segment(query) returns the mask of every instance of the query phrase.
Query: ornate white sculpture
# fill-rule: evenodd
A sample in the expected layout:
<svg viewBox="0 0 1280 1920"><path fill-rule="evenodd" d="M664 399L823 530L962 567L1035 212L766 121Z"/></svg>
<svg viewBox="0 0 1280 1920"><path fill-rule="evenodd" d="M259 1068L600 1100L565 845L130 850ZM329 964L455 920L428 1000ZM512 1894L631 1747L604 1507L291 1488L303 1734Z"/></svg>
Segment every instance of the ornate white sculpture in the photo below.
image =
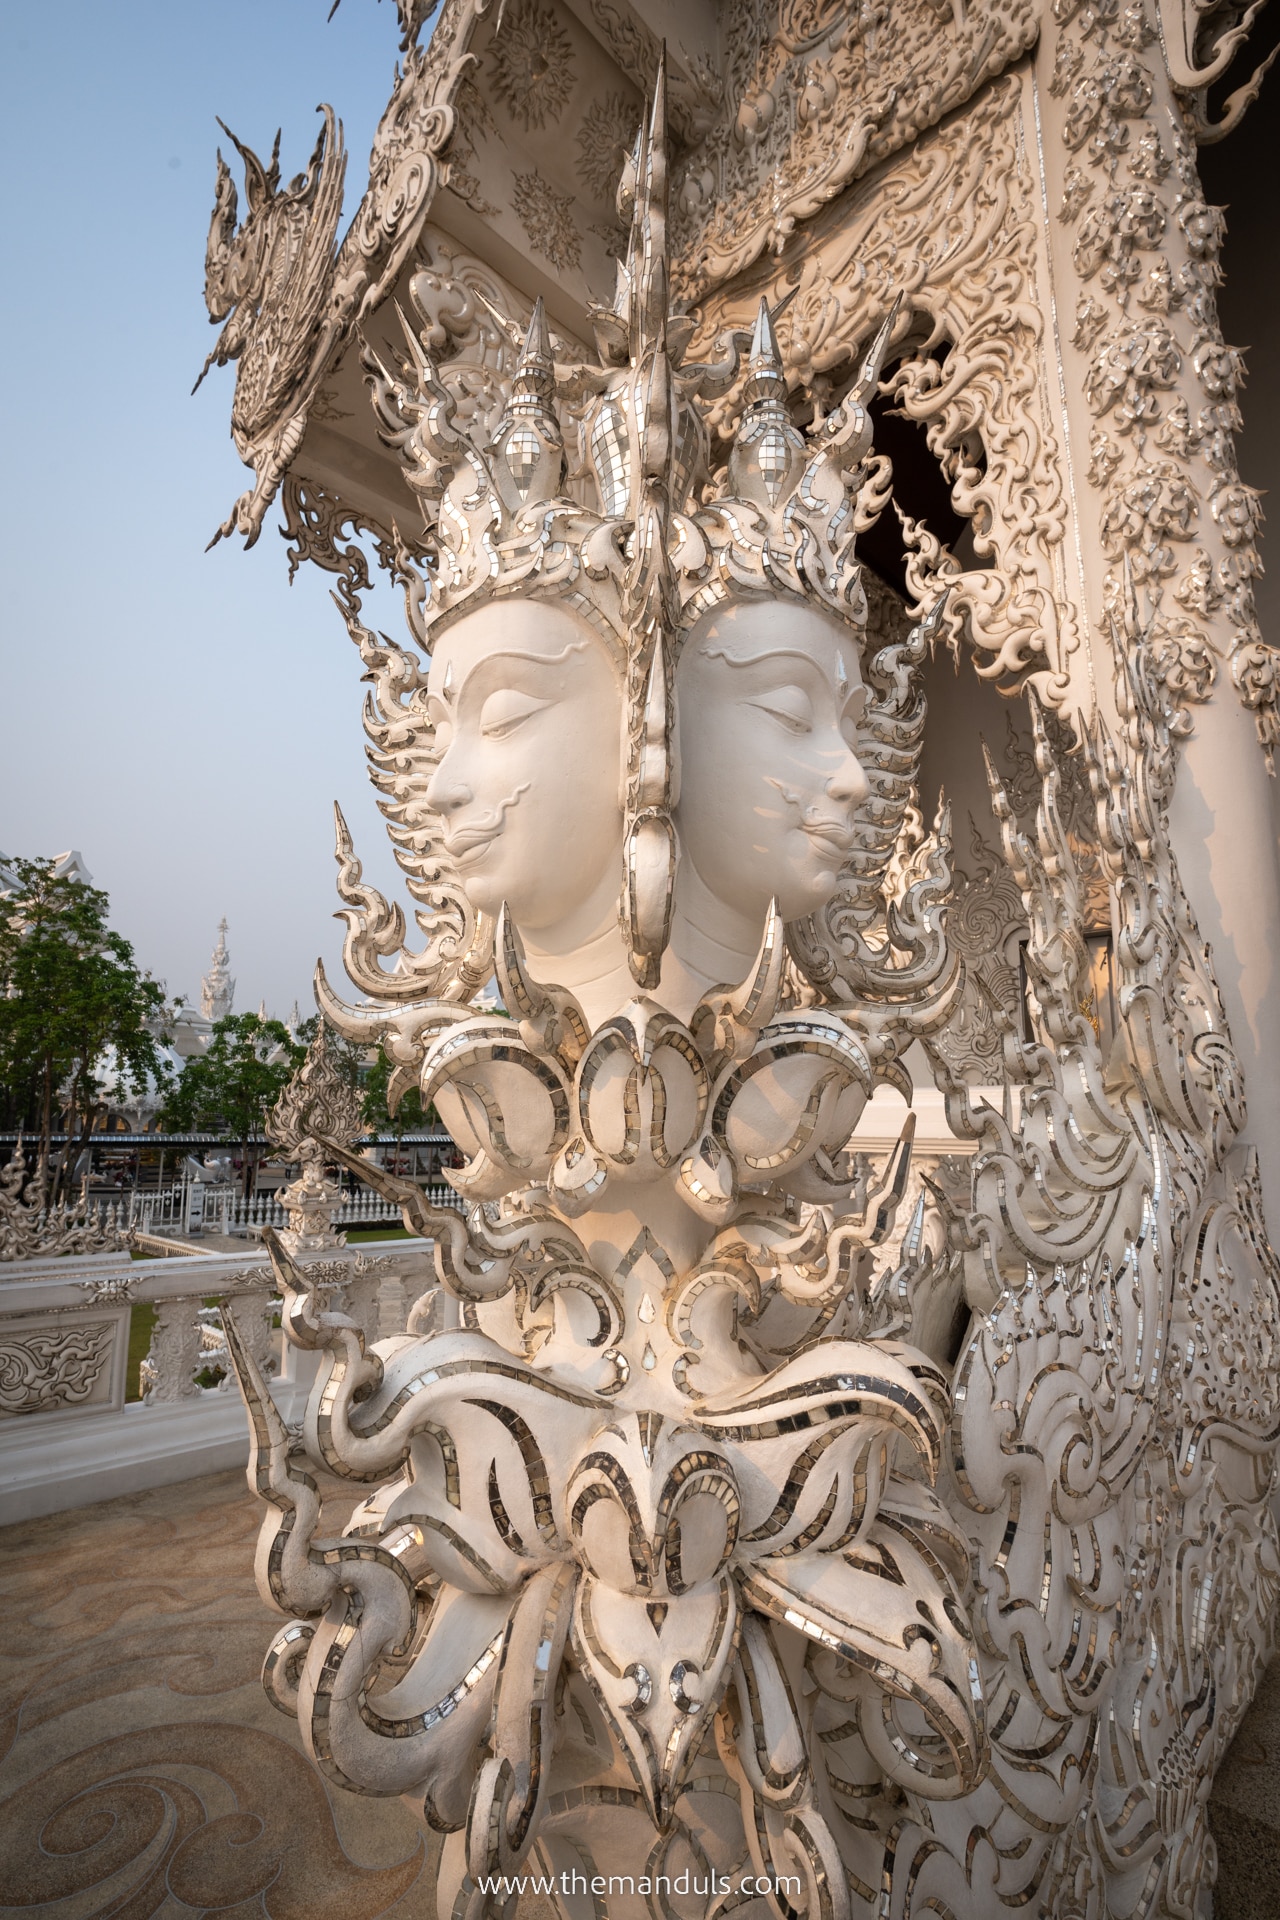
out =
<svg viewBox="0 0 1280 1920"><path fill-rule="evenodd" d="M77 1199L64 1198L50 1205L48 1166L42 1157L29 1177L20 1134L8 1163L0 1171L0 1262L68 1254L96 1253L122 1250L133 1243L123 1203L90 1203L85 1192Z"/></svg>
<svg viewBox="0 0 1280 1920"><path fill-rule="evenodd" d="M278 1196L288 1213L288 1226L280 1235L280 1242L290 1254L346 1245L346 1235L335 1232L332 1219L341 1205L341 1188L326 1177L327 1142L336 1141L349 1150L364 1131L360 1093L339 1073L330 1053L326 1027L321 1023L302 1063L283 1090L267 1118L267 1135L275 1148L299 1161L300 1173Z"/></svg>
<svg viewBox="0 0 1280 1920"><path fill-rule="evenodd" d="M1280 1285L1249 1156L1230 1157L1244 1117L1240 1075L1211 967L1169 845L1174 733L1184 724L1158 618L1127 568L1110 599L1114 720L1080 719L1091 821L1063 823L1061 754L1036 694L1063 697L1071 637L1039 625L1057 519L1024 530L1021 570L961 570L915 529L911 581L921 619L875 641L855 544L888 497L866 410L891 340L910 323L886 296L855 337L863 358L845 398L805 433L795 423L771 309L709 340L667 308L662 85L621 190L631 238L613 309L596 311L597 361L560 351L536 305L500 413L470 412L431 355L439 276L413 275L406 362L363 348L380 433L423 510L424 533L389 550L421 657L363 626L352 565L340 601L369 678L372 764L425 945L410 949L403 913L368 886L338 820L351 1007L318 975L321 1010L348 1037L386 1046L396 1095L417 1084L464 1148L464 1217L328 1141L434 1242L438 1278L397 1337L368 1346L269 1234L287 1338L323 1356L300 1451L292 1450L252 1357L227 1327L254 1428L250 1481L270 1504L258 1563L264 1592L288 1615L263 1677L329 1778L366 1792L412 1794L446 1833L440 1911L500 1912L529 1868L615 1915L749 1905L785 1920L924 1916L1194 1914L1212 1873L1206 1786L1269 1646L1280 1564L1268 1500L1280 1423ZM1034 750L1022 817L989 763L1004 882L1026 915L1027 1009L994 1008L1003 1102L979 1098L955 1068L965 969L947 934L950 816L924 831L917 795L928 649L966 620L995 673L1026 670ZM870 1173L849 1140L878 1084L912 1098L928 1078L944 1095L955 1142L973 1145L969 1202L921 1193L891 1263L882 1253L908 1185L911 1133ZM1106 1056L1090 996L1087 897L1105 885L1112 917L1117 1032ZM309 1461L371 1488L342 1538L323 1538ZM1039 317L1001 306L983 379ZM973 488L995 499L1019 464L1007 438ZM894 381L910 406L935 406L924 363L906 361ZM976 380L941 403L957 438L979 408ZM995 125L1012 109L998 82L981 109ZM728 443L725 468L709 473L709 424ZM493 972L506 1014L475 1004Z"/></svg>

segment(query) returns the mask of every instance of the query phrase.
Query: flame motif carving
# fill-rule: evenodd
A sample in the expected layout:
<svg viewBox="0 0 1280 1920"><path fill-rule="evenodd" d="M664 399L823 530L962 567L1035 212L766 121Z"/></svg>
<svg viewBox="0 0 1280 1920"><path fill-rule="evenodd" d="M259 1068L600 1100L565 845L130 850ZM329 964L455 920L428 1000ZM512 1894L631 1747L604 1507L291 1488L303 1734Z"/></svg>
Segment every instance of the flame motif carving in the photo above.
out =
<svg viewBox="0 0 1280 1920"><path fill-rule="evenodd" d="M254 1419L256 1488L279 1511L266 1520L258 1564L271 1598L297 1618L275 1641L265 1677L272 1698L299 1716L311 1751L327 1775L347 1787L422 1794L431 1824L466 1833L464 1893L481 1910L475 1882L519 1867L546 1811L561 1687L576 1689L596 1746L625 1762L655 1829L670 1830L711 1731L743 1800L750 1851L760 1873L792 1873L799 1838L810 1911L846 1912L839 1849L822 1812L788 1672L807 1664L886 1777L934 1799L971 1791L986 1757L981 1684L962 1602L967 1551L933 1492L945 1435L946 1377L922 1355L888 1340L825 1337L765 1372L734 1351L733 1320L743 1307L767 1340L762 1279L812 1328L840 1309L856 1326L860 1261L892 1216L892 1198L827 1232L798 1236L779 1220L741 1219L684 1281L666 1287L662 1248L642 1235L608 1280L549 1211L520 1231L516 1252L454 1289L509 1301L521 1337L508 1342L459 1328L380 1344L368 1352L352 1323L325 1310L272 1231L267 1236L290 1340L326 1354L327 1370L307 1416L306 1452L336 1473L379 1485L338 1541L316 1538L316 1484L293 1456L263 1380L229 1319L226 1333ZM579 1297L595 1330L584 1343L564 1300ZM785 1767L789 1786L781 1800L769 1783ZM844 1741L833 1719L830 1752L839 1761ZM486 1726L492 1758L475 1758Z"/></svg>
<svg viewBox="0 0 1280 1920"><path fill-rule="evenodd" d="M119 1250L132 1244L124 1208L118 1203L92 1205L85 1197L49 1203L48 1165L41 1159L29 1177L20 1134L8 1162L0 1170L0 1263L53 1255L95 1253Z"/></svg>
<svg viewBox="0 0 1280 1920"><path fill-rule="evenodd" d="M1268 1651L1280 1563L1269 1500L1280 1428L1280 1275L1262 1223L1256 1169L1238 1149L1244 1095L1216 984L1169 842L1175 739L1185 727L1160 622L1123 567L1108 608L1117 678L1112 724L1081 711L1077 752L1045 712L1064 696L1070 647L1050 616L1065 497L1026 521L1022 570L944 567L915 529L912 584L952 582L912 629L863 648L868 610L854 544L886 497L866 409L904 315L885 297L857 333L859 375L839 408L804 434L793 422L771 304L690 356L694 325L668 308L663 81L618 193L632 231L613 306L595 311L597 361L571 363L535 306L500 404L463 414L430 349L439 275L413 276L404 362L362 348L377 422L424 514L419 543L398 536L392 562L421 654L495 601L568 606L599 636L622 686L618 793L623 992L602 1018L558 983L512 907L476 908L430 795L456 712L415 654L363 626L354 566L338 599L367 671L374 774L425 944L410 951L403 912L366 884L342 820L337 847L354 1007L317 974L320 1009L340 1033L387 1049L393 1101L412 1085L439 1108L463 1152L460 1213L358 1157L336 1128L324 1150L400 1203L409 1228L433 1240L436 1280L395 1337L369 1345L268 1231L286 1339L319 1357L301 1442L292 1442L235 1325L226 1334L251 1414L251 1482L266 1502L258 1578L285 1617L263 1677L327 1778L361 1792L412 1795L444 1834L441 1910L471 1920L504 1907L494 1879L574 1858L637 1876L687 1864L759 1881L756 1912L785 1920L987 1920L991 1912L1190 1916L1213 1874L1206 1787ZM702 617L754 598L784 622L818 610L861 655L866 708L847 724L868 789L829 890L795 919L768 911L749 967L679 1002L664 984L680 878L676 663ZM986 677L1023 675L1035 748L1013 784L988 763L1001 889L1028 927L1026 1026L994 1008L990 1065L1004 1102L978 1099L953 1065L967 979L945 921L952 888L950 814L919 815L924 666L933 645L965 628L987 654ZM914 1117L881 1166L850 1153L850 1137L878 1085L915 1098L924 1060L968 1163L908 1208ZM959 452L984 403L973 381L917 356L893 380L905 405ZM971 491L1007 544L1014 466L1031 496L1047 438L1011 456L1007 442ZM1090 1013L1089 954L1105 891L1112 928L1117 1030L1106 1051ZM341 1536L323 1527L316 1469L368 1489ZM999 304L1000 328L1039 338L1030 300ZM976 111L1004 125L1021 81L1005 78ZM816 272L800 279L796 337L820 304ZM709 421L729 440L725 469L708 473ZM492 974L502 1008L476 999Z"/></svg>

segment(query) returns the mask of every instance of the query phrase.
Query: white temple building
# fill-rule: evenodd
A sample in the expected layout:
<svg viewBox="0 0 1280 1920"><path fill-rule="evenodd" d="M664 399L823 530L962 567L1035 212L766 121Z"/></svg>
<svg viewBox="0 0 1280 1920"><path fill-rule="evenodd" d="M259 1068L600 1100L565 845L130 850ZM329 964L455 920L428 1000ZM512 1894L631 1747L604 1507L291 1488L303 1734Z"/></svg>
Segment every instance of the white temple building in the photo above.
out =
<svg viewBox="0 0 1280 1920"><path fill-rule="evenodd" d="M212 956L209 973L202 979L201 998L202 1011L209 1021L214 1022L229 1015L232 1009L236 984L230 973L229 955L226 940L228 922L224 916L219 923L219 937Z"/></svg>
<svg viewBox="0 0 1280 1920"><path fill-rule="evenodd" d="M78 850L68 850L53 857L53 877L58 878L68 877L93 886L93 879ZM0 853L0 896L5 896L14 891L18 885L16 872L10 864L10 858Z"/></svg>
<svg viewBox="0 0 1280 1920"><path fill-rule="evenodd" d="M224 916L218 925L218 938L211 956L209 971L201 980L200 1007L178 999L166 1011L165 1026L175 1053L183 1060L206 1051L211 1038L214 1023L231 1012L236 984L230 973L230 962L226 936L228 924Z"/></svg>

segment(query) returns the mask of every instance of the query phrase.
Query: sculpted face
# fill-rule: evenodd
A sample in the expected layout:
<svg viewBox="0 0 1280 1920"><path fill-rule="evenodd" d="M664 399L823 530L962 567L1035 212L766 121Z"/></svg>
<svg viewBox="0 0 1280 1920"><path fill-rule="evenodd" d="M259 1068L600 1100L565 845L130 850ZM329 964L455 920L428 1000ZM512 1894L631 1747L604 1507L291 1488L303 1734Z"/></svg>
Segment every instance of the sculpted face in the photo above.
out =
<svg viewBox="0 0 1280 1920"><path fill-rule="evenodd" d="M571 610L533 599L489 603L447 629L432 655L427 699L441 756L427 788L427 802L441 817L445 846L475 907L493 915L505 900L520 930L584 940L614 908L620 880L621 815L618 762L621 718L621 682L600 635Z"/></svg>
<svg viewBox="0 0 1280 1920"><path fill-rule="evenodd" d="M686 640L677 677L681 776L678 822L682 851L714 907L725 917L722 937L728 939L734 922L757 942L770 900L776 897L782 918L795 920L828 901L856 834L855 811L868 795L868 782L852 748L865 699L855 640L843 623L809 606L780 601L730 603L707 614Z"/></svg>

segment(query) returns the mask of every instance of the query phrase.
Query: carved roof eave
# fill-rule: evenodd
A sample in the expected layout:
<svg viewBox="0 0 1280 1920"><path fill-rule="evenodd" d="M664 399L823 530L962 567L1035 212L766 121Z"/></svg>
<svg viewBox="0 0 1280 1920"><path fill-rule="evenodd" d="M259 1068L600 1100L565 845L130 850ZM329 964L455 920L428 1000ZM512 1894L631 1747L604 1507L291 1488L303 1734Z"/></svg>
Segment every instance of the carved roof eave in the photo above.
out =
<svg viewBox="0 0 1280 1920"><path fill-rule="evenodd" d="M430 9L422 0L398 0L403 66L375 138L367 187L344 238L336 239L344 168L340 127L329 114L309 175L280 192L277 175L244 149L250 213L238 230L231 174L220 164L206 291L218 318L231 313L211 360L238 362L232 438L255 478L218 531L254 542L284 478L295 467L329 492L337 481L354 514L381 527L409 506L394 463L383 459L362 409L350 431L332 431L315 403L347 355L354 328L384 304L411 265L427 214L531 303L541 293L562 327L586 335L584 290L513 242L510 210L466 199L473 145L458 124L458 96L466 82L475 108L537 158L538 143L519 135L483 55L498 18L489 0L445 0L427 45L416 44ZM808 222L852 184L964 103L1035 45L1043 0L898 0L857 14L822 0L779 0L770 37L759 39L744 0L682 0L677 20L669 0L542 0L602 52L621 87L648 94L664 36L669 45L669 109L673 136L673 291L686 305L703 300L774 253L784 259ZM1213 46L1207 66L1179 52L1173 76L1203 137L1219 137L1255 97L1261 70L1231 97L1216 128L1206 122L1202 95L1246 34L1252 12ZM1166 36L1190 47L1187 0L1158 0ZM573 128L558 124L547 128L542 147L572 152ZM611 287L591 285L586 292L607 299Z"/></svg>
<svg viewBox="0 0 1280 1920"><path fill-rule="evenodd" d="M385 303L412 264L427 214L531 300L540 292L563 328L586 334L586 297L609 297L608 261L593 262L585 289L513 242L511 210L464 198L475 146L458 127L458 96L464 84L516 155L571 149L573 129L562 123L532 137L515 126L483 54L495 24L485 0L446 0L427 45L415 44L424 8L401 6L403 63L374 141L368 184L344 237L336 239L343 169L341 127L330 118L302 193L268 187L238 230L220 197L210 241L210 289L237 286L232 316L211 359L238 361L232 437L254 479L219 530L254 543L285 476L294 469L350 507L353 515L382 528L410 507L394 463L384 459L363 414L345 432L313 417L317 399L349 353L354 329ZM1035 42L1038 0L986 0L953 9L950 0L896 0L892 35L848 31L848 20L813 0L793 0L773 37L762 43L718 23L726 53L715 73L715 8L703 1L673 58L672 117L679 147L673 175L674 280L680 297L692 302L745 271L766 252L784 253L795 232L862 174L953 109ZM651 83L667 22L661 0L548 0L576 36L590 35L620 85L643 97ZM243 148L247 171L266 172Z"/></svg>
<svg viewBox="0 0 1280 1920"><path fill-rule="evenodd" d="M238 361L231 435L255 482L239 497L215 538L238 532L252 545L304 439L313 405L358 325L386 299L415 247L442 178L442 154L454 127L453 97L484 0L446 0L427 46L413 44L422 18L405 32L395 86L375 135L367 187L341 242L335 245L344 161L340 122L327 152L313 160L306 228L298 223L282 234L289 259L282 285L270 279L280 249L260 242L281 238L290 192L260 194L258 246L252 250L253 168L260 177L266 170L244 149L250 212L231 245L242 246L256 269L216 317L236 306L219 346L243 309L249 316L243 337L209 359ZM284 396L267 419L253 419L253 380L266 362L272 386L284 385ZM317 176L327 168L338 193L325 194L328 181Z"/></svg>

